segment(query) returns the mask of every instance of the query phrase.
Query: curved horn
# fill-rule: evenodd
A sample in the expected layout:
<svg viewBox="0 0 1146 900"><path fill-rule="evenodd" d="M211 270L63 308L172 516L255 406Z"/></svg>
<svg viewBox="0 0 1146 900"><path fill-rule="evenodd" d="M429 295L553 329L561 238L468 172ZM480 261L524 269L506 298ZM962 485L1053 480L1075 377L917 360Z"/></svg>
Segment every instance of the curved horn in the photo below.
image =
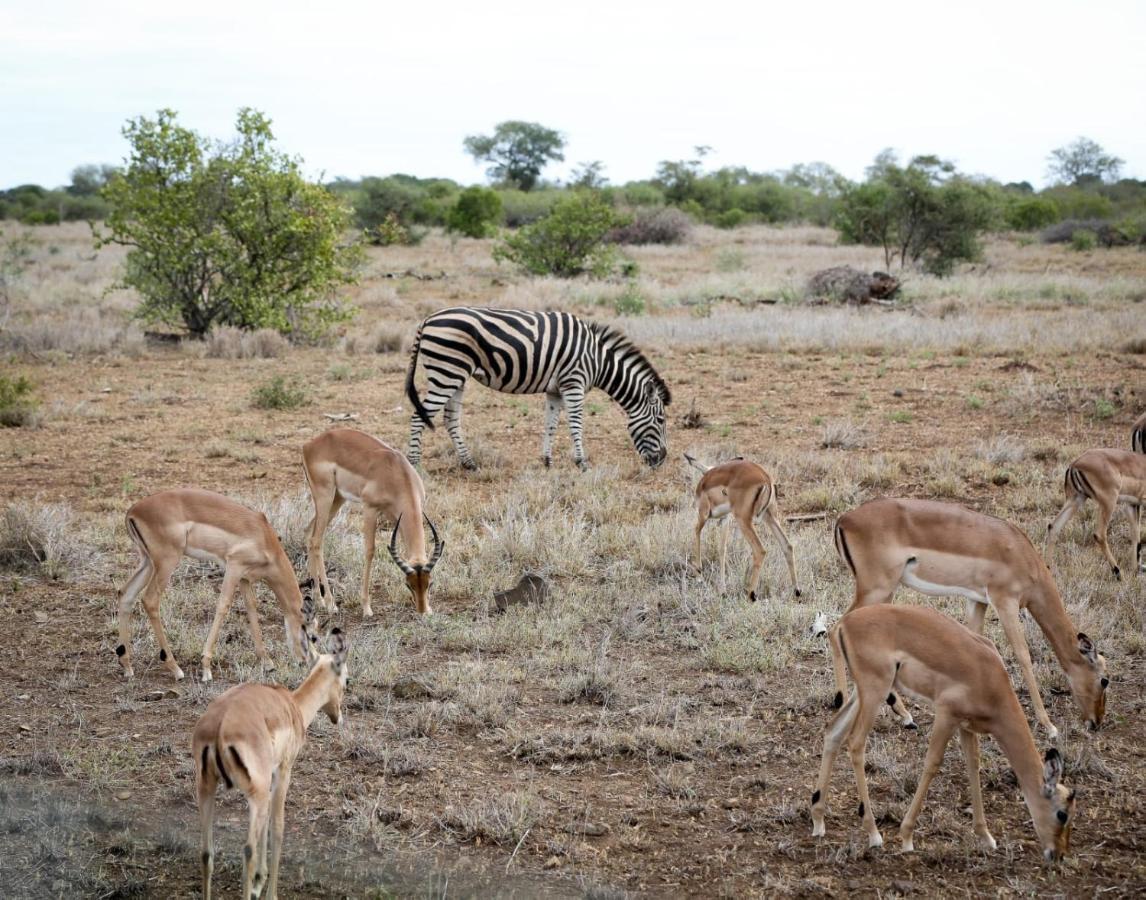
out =
<svg viewBox="0 0 1146 900"><path fill-rule="evenodd" d="M413 569L400 555L397 548L397 540L398 530L402 516L400 514L393 530L389 546L389 551L392 558L395 563L401 570L404 574L409 575L414 573Z"/></svg>
<svg viewBox="0 0 1146 900"><path fill-rule="evenodd" d="M434 548L426 570L431 571L439 560L444 550L444 541L440 540L438 532L434 524L425 513L423 513L425 520L431 531L434 542Z"/></svg>

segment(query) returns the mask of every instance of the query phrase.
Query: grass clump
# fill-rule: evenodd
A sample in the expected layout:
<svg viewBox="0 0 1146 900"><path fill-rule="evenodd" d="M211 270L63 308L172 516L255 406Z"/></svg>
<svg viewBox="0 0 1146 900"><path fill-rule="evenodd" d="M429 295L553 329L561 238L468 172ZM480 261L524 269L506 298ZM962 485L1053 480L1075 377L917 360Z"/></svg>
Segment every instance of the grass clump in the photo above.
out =
<svg viewBox="0 0 1146 900"><path fill-rule="evenodd" d="M464 807L449 805L440 821L442 829L452 834L460 842L485 842L501 845L517 845L539 820L539 803L534 795L519 791L474 802Z"/></svg>
<svg viewBox="0 0 1146 900"><path fill-rule="evenodd" d="M67 504L37 504L23 501L8 505L0 515L0 570L32 574L55 580L71 576L91 566L96 560L97 550L75 533L73 509Z"/></svg>
<svg viewBox="0 0 1146 900"><path fill-rule="evenodd" d="M39 402L33 395L34 386L30 380L22 376L11 378L0 375L0 427L31 427L39 423Z"/></svg>
<svg viewBox="0 0 1146 900"><path fill-rule="evenodd" d="M821 446L826 449L835 448L849 450L865 447L869 439L866 433L860 426L848 420L836 420L824 423L821 435Z"/></svg>
<svg viewBox="0 0 1146 900"><path fill-rule="evenodd" d="M286 410L299 408L308 401L306 390L295 382L289 382L282 376L276 376L270 380L255 388L252 393L251 402L255 409L272 410Z"/></svg>

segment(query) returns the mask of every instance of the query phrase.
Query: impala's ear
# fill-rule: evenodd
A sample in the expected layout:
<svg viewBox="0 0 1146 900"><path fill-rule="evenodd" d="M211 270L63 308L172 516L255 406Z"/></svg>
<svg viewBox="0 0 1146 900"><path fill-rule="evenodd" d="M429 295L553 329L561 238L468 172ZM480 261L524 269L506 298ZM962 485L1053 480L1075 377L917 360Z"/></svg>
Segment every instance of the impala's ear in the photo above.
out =
<svg viewBox="0 0 1146 900"><path fill-rule="evenodd" d="M1044 796L1050 797L1061 779L1063 772L1063 760L1057 749L1051 748L1046 751L1044 758L1043 789Z"/></svg>
<svg viewBox="0 0 1146 900"><path fill-rule="evenodd" d="M1081 654L1091 665L1097 665L1098 659L1098 652L1093 642L1083 633L1078 633L1078 647Z"/></svg>
<svg viewBox="0 0 1146 900"><path fill-rule="evenodd" d="M336 671L344 665L349 648L349 642L342 631L336 627L328 633L326 641L327 652L333 656L333 664Z"/></svg>

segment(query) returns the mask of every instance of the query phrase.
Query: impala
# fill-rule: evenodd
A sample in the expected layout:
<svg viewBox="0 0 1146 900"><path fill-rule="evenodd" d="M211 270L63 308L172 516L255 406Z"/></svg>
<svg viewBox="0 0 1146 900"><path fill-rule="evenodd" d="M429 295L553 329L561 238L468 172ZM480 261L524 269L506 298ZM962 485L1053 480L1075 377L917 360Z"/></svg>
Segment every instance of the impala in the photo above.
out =
<svg viewBox="0 0 1146 900"><path fill-rule="evenodd" d="M855 578L855 597L849 609L889 602L900 583L931 596L961 596L967 600L968 617L974 630L982 633L987 604L993 605L1018 660L1037 718L1053 740L1058 734L1043 705L1019 614L1025 608L1041 629L1068 678L1075 701L1092 731L1102 725L1108 681L1104 659L1086 636L1077 633L1046 564L1024 532L1009 523L953 504L921 500L884 498L870 501L843 515L835 525L835 545L840 556ZM837 706L842 702L847 681L842 666L836 666ZM906 726L912 726L911 716L896 697L894 707ZM916 559L916 565L907 565L908 558Z"/></svg>
<svg viewBox="0 0 1146 900"><path fill-rule="evenodd" d="M250 819L247 840L243 849L243 898L257 898L265 885L270 900L276 900L278 873L283 837L285 799L289 789L293 764L304 744L308 728L320 710L336 725L342 721L341 705L347 678L347 641L337 628L327 635L325 654L320 655L306 679L293 691L278 685L247 683L232 688L212 701L194 729L191 755L196 774L196 794L201 823L203 897L209 900L214 862L213 831L216 792L220 782L243 793L248 801ZM270 841L269 879L267 857L268 836Z"/></svg>
<svg viewBox="0 0 1146 900"><path fill-rule="evenodd" d="M698 518L695 530L696 568L701 569L702 553L701 534L710 519L721 519L731 514L751 549L752 561L746 578L749 601L756 602L756 591L766 550L752 524L756 516L762 516L781 547L790 573L795 595L801 596L791 546L777 518L774 484L770 476L761 466L740 458L710 467L705 466L686 453L685 460L703 473L695 490L698 506ZM727 552L727 528L721 537L721 580L724 580Z"/></svg>
<svg viewBox="0 0 1146 900"><path fill-rule="evenodd" d="M420 476L402 454L375 438L355 429L331 429L308 441L303 448L304 473L314 501L315 514L308 531L308 570L319 586L320 597L326 609L336 608L327 578L322 546L325 532L345 501L359 501L363 507L363 531L365 554L361 599L363 615L371 618L370 582L379 515L396 522L389 546L390 555L403 574L419 614L431 613L428 597L432 571L444 549L435 526L424 514L425 490ZM427 558L423 519L428 523L434 539L433 553ZM396 548L399 531L410 559L404 559Z"/></svg>
<svg viewBox="0 0 1146 900"><path fill-rule="evenodd" d="M1058 515L1048 526L1047 547L1052 544L1062 529L1083 507L1089 498L1095 502L1098 512L1094 538L1117 579L1121 579L1121 571L1108 544L1109 525L1119 502L1128 503L1132 508L1131 516L1134 528L1132 571L1146 571L1146 564L1142 562L1141 518L1143 505L1146 501L1146 454L1116 449L1093 449L1085 452L1069 465L1064 476L1065 503Z"/></svg>
<svg viewBox="0 0 1146 900"><path fill-rule="evenodd" d="M848 612L829 633L834 663L849 670L856 689L826 727L820 775L810 804L814 836L824 836L828 786L834 761L841 745L847 740L860 800L859 810L871 847L883 845L868 792L864 769L866 743L879 708L892 691L906 691L931 702L935 716L924 767L914 797L899 829L902 850L913 851L913 831L931 781L938 771L951 736L958 729L970 787L974 829L984 848L993 850L997 845L986 824L979 773L979 734L992 735L1013 767L1047 861L1061 859L1067 851L1075 810L1075 794L1060 782L1064 763L1057 750L1049 748L1042 760L999 653L990 641L931 608L878 606Z"/></svg>
<svg viewBox="0 0 1146 900"><path fill-rule="evenodd" d="M302 593L291 564L265 516L219 494L191 487L155 493L135 503L126 513L126 528L139 554L139 565L122 590L119 600L120 643L115 650L127 677L132 677L132 612L136 598L142 590L142 602L160 647L159 659L176 679L184 678L165 633L159 612L160 601L174 571L183 556L220 563L225 569L215 614L202 654L202 681L212 680L211 661L220 629L237 588L243 596L257 656L264 665L272 667L260 630L254 582L263 580L273 592L284 615L284 636L295 659L310 659L309 645L300 639Z"/></svg>

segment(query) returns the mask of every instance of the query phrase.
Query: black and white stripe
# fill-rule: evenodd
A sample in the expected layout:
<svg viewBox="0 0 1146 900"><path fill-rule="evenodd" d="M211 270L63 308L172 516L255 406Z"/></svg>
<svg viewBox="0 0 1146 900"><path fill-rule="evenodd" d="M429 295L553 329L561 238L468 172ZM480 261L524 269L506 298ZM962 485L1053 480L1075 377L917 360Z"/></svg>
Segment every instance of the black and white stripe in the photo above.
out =
<svg viewBox="0 0 1146 900"><path fill-rule="evenodd" d="M407 457L415 465L421 461L421 432L444 407L446 427L464 467L473 468L474 462L461 434L461 401L468 378L499 391L518 394L545 393L547 398L542 453L545 464L550 465L552 442L562 408L567 412L576 462L584 469L585 459L582 437L584 395L594 387L602 389L627 412L629 434L638 453L647 464L657 466L667 454L665 410L671 399L669 389L646 357L623 334L608 326L582 320L568 313L457 307L435 312L421 323L414 341L405 389L414 409ZM414 384L420 356L430 390L421 397Z"/></svg>

